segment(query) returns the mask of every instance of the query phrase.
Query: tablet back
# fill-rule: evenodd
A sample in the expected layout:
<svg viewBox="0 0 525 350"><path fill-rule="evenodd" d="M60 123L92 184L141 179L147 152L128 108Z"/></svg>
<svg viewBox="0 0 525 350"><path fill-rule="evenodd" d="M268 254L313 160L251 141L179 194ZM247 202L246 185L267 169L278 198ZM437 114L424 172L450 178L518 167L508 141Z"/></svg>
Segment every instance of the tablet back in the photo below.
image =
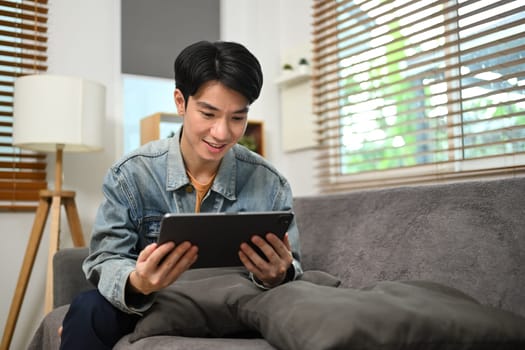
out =
<svg viewBox="0 0 525 350"><path fill-rule="evenodd" d="M191 268L238 266L242 265L237 253L242 242L247 242L264 258L262 252L249 241L253 235L263 236L270 232L275 234L282 240L293 218L293 213L286 211L278 211L274 212L250 212L228 213L202 213L166 214L161 223L158 244L173 240L176 244L188 241L199 247L198 260L193 264Z"/></svg>

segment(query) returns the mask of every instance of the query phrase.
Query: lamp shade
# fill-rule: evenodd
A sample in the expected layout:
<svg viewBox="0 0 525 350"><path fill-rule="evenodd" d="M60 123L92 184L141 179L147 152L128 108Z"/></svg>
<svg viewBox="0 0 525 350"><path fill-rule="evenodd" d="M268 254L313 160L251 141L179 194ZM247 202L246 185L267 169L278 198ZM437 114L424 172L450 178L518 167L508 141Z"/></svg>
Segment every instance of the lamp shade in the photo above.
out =
<svg viewBox="0 0 525 350"><path fill-rule="evenodd" d="M98 83L75 77L42 74L19 77L15 82L14 92L13 125L13 145L19 147L37 151L54 152L58 145L62 145L64 151L79 152L86 152L102 150L102 143L103 125L105 114L105 87Z"/></svg>

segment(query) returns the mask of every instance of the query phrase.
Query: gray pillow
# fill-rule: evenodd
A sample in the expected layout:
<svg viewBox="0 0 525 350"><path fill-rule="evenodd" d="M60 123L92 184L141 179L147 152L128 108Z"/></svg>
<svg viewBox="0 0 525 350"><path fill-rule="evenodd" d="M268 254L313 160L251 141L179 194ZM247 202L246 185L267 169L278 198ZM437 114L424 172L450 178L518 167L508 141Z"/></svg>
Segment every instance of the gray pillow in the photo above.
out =
<svg viewBox="0 0 525 350"><path fill-rule="evenodd" d="M154 304L137 323L134 331L129 338L131 342L150 336L159 335L172 335L202 337L215 337L230 336L250 332L244 325L237 321L230 311L230 306L241 296L255 295L261 292L252 282L243 268L208 268L189 270L184 273L181 278L164 290L157 293Z"/></svg>
<svg viewBox="0 0 525 350"><path fill-rule="evenodd" d="M245 298L249 299L261 293L260 289L253 284L244 268L209 268L188 270L173 284L156 295L154 304L138 322L134 331L130 336L130 341L134 342L145 337L157 335L177 335L182 336L205 337L241 336L250 337L258 334L237 320L236 315L230 311L238 301ZM307 271L300 278L320 285L337 286L341 283L337 278L325 272L319 271Z"/></svg>
<svg viewBox="0 0 525 350"><path fill-rule="evenodd" d="M452 288L429 282L382 282L363 290L325 287L302 281L294 281L249 299L242 299L235 305L238 316L241 321L260 332L269 343L278 348L285 349L418 349L514 349L525 348L525 318L500 309L481 305L470 297Z"/></svg>
<svg viewBox="0 0 525 350"><path fill-rule="evenodd" d="M305 281L318 285L324 286L337 287L341 285L341 281L336 277L326 272L318 270L310 270L303 273L298 280Z"/></svg>

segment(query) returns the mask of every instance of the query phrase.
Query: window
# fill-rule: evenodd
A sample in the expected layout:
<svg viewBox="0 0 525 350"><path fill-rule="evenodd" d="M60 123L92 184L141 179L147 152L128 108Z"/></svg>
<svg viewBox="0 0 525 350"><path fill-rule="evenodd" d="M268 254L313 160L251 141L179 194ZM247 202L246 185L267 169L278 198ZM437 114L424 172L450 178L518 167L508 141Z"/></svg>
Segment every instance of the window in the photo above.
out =
<svg viewBox="0 0 525 350"><path fill-rule="evenodd" d="M124 154L132 151L140 146L140 120L150 115L161 112L168 114L176 114L176 108L173 95L175 87L174 79L167 79L125 74L123 78L124 118ZM161 139L169 136L162 134Z"/></svg>
<svg viewBox="0 0 525 350"><path fill-rule="evenodd" d="M402 0L385 1L377 0L332 1L314 0L314 106L318 121L318 131L321 153L318 161L321 190L336 191L491 174L508 174L525 171L525 3L518 0L420 0L416 1Z"/></svg>
<svg viewBox="0 0 525 350"><path fill-rule="evenodd" d="M47 188L46 175L46 164L45 155L19 149L12 146L13 91L15 79L20 76L46 71L47 51L47 0L30 1L24 0L0 1L0 210L35 210L37 202L39 190Z"/></svg>

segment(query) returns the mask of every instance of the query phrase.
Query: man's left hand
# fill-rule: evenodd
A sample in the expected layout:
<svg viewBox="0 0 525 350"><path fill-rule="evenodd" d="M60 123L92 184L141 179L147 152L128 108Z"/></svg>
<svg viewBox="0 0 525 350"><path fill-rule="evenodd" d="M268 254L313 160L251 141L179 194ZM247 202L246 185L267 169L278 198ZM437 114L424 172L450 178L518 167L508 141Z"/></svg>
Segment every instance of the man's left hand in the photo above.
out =
<svg viewBox="0 0 525 350"><path fill-rule="evenodd" d="M245 243L241 244L239 254L240 260L249 271L268 288L274 287L282 283L285 279L288 268L292 265L293 259L287 233L285 234L284 239L280 240L274 233L267 233L265 239L255 234L250 241L255 245L266 255L267 261L256 252L249 244Z"/></svg>

